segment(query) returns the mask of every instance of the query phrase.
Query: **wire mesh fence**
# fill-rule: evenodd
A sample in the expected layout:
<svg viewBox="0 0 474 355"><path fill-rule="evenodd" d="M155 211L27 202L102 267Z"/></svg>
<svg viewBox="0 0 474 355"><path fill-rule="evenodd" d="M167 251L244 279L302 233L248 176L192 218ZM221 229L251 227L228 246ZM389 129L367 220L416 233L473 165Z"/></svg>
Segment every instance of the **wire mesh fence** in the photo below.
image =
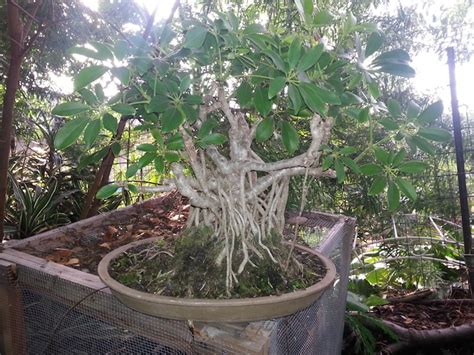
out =
<svg viewBox="0 0 474 355"><path fill-rule="evenodd" d="M7 269L5 262L15 265L15 278L2 276L0 290L8 290L9 297L0 307L1 311L16 315L14 331L9 341L29 354L117 354L129 353L152 354L320 354L339 354L341 347L351 248L354 225L354 220L323 214L308 213L304 215L308 220L304 227L315 247L332 259L336 266L338 274L336 284L311 306L290 316L266 321L241 324L194 323L157 318L137 312L125 306L112 296L96 276L75 270L68 272L65 266L48 263L15 250L0 254L0 271Z"/></svg>

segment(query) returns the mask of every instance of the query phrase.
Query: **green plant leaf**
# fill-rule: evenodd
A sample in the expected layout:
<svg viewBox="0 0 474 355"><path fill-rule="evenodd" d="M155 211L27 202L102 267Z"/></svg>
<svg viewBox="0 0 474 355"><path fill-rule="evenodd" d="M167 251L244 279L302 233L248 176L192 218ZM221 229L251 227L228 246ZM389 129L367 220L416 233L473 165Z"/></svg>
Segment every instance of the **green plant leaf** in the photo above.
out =
<svg viewBox="0 0 474 355"><path fill-rule="evenodd" d="M265 28L260 24L256 23L254 23L249 25L244 29L243 33L248 35L249 34L265 33Z"/></svg>
<svg viewBox="0 0 474 355"><path fill-rule="evenodd" d="M84 141L87 147L91 147L96 140L100 132L101 126L101 121L100 119L96 119L88 123L87 127L84 132Z"/></svg>
<svg viewBox="0 0 474 355"><path fill-rule="evenodd" d="M253 90L249 83L247 81L243 81L236 91L236 96L238 100L241 107L246 107L252 100L252 96Z"/></svg>
<svg viewBox="0 0 474 355"><path fill-rule="evenodd" d="M124 86L128 86L128 85L130 81L131 73L129 69L125 67L118 67L116 68L112 68L111 71L114 76L119 79L119 80Z"/></svg>
<svg viewBox="0 0 474 355"><path fill-rule="evenodd" d="M212 133L200 139L200 145L204 147L206 147L210 145L220 145L226 142L228 138L224 135L219 133Z"/></svg>
<svg viewBox="0 0 474 355"><path fill-rule="evenodd" d="M281 125L281 129L282 139L284 145L287 151L291 154L293 154L299 147L299 143L300 141L298 132L296 130L291 123L287 121L283 121Z"/></svg>
<svg viewBox="0 0 474 355"><path fill-rule="evenodd" d="M336 105L340 105L341 103L339 96L332 92L326 89L320 87L316 85L314 85L314 89L318 94L319 97L326 103Z"/></svg>
<svg viewBox="0 0 474 355"><path fill-rule="evenodd" d="M390 182L388 186L387 195L388 204L389 210L393 212L394 211L399 207L400 203L400 193L398 188L394 182Z"/></svg>
<svg viewBox="0 0 474 355"><path fill-rule="evenodd" d="M385 177L381 176L375 178L370 187L368 193L368 195L373 196L383 192L387 184L387 181Z"/></svg>
<svg viewBox="0 0 474 355"><path fill-rule="evenodd" d="M436 151L434 146L425 139L417 135L410 137L412 142L420 149L425 152L431 155L434 155Z"/></svg>
<svg viewBox="0 0 474 355"><path fill-rule="evenodd" d="M170 150L180 150L184 149L184 141L182 137L179 133L177 133L170 137L167 141L166 148Z"/></svg>
<svg viewBox="0 0 474 355"><path fill-rule="evenodd" d="M105 60L113 60L114 58L114 56L110 48L105 44L95 41L90 41L89 43L95 48L99 56Z"/></svg>
<svg viewBox="0 0 474 355"><path fill-rule="evenodd" d="M406 158L407 154L407 153L403 147L397 154L393 156L392 163L395 166L397 166Z"/></svg>
<svg viewBox="0 0 474 355"><path fill-rule="evenodd" d="M315 14L313 23L318 26L323 26L332 24L334 17L329 11L324 10L317 12L316 15Z"/></svg>
<svg viewBox="0 0 474 355"><path fill-rule="evenodd" d="M323 52L324 47L321 43L316 46L311 48L303 54L297 66L297 70L301 72L303 72L309 69L315 65L317 63L321 56Z"/></svg>
<svg viewBox="0 0 474 355"><path fill-rule="evenodd" d="M208 32L206 28L202 26L197 26L187 31L185 36L185 40L183 46L185 48L196 49L201 48L205 40L206 36Z"/></svg>
<svg viewBox="0 0 474 355"><path fill-rule="evenodd" d="M112 106L111 107L112 110L122 115L131 116L135 115L135 107L134 109L131 105L120 103L119 103Z"/></svg>
<svg viewBox="0 0 474 355"><path fill-rule="evenodd" d="M86 102L89 106L95 106L98 104L98 100L95 94L90 90L86 88L83 88L77 92L81 95L81 96Z"/></svg>
<svg viewBox="0 0 474 355"><path fill-rule="evenodd" d="M446 130L438 128L420 128L418 131L418 135L424 138L431 140L431 141L444 142L451 140L452 137L450 132Z"/></svg>
<svg viewBox="0 0 474 355"><path fill-rule="evenodd" d="M345 171L343 163L338 159L334 161L334 166L336 174L337 181L338 183L342 183L344 181L345 177Z"/></svg>
<svg viewBox="0 0 474 355"><path fill-rule="evenodd" d="M370 307L381 305L389 304L390 302L383 298L374 294L372 294L366 299L365 303Z"/></svg>
<svg viewBox="0 0 474 355"><path fill-rule="evenodd" d="M383 168L380 165L372 163L370 163L360 166L361 173L367 176L372 176L377 175L383 172Z"/></svg>
<svg viewBox="0 0 474 355"><path fill-rule="evenodd" d="M401 108L400 104L397 100L391 99L389 99L387 103L387 107L390 114L393 118L399 118L401 115Z"/></svg>
<svg viewBox="0 0 474 355"><path fill-rule="evenodd" d="M373 32L369 37L367 43L365 51L365 56L368 57L377 51L382 45L384 40L383 39L382 35L378 32Z"/></svg>
<svg viewBox="0 0 474 355"><path fill-rule="evenodd" d="M127 179L132 177L135 176L139 169L140 169L138 164L136 163L129 165L129 166L126 171L125 176Z"/></svg>
<svg viewBox="0 0 474 355"><path fill-rule="evenodd" d="M378 121L379 125L380 124L388 130L393 131L393 130L397 130L400 128L397 122L394 121L388 118L383 118Z"/></svg>
<svg viewBox="0 0 474 355"><path fill-rule="evenodd" d="M293 109L296 115L299 112L303 103L301 96L297 88L297 87L292 84L290 84L288 89L288 93L292 106Z"/></svg>
<svg viewBox="0 0 474 355"><path fill-rule="evenodd" d="M165 165L164 158L160 156L158 157L156 157L154 161L154 166L156 171L161 174L164 173L165 169Z"/></svg>
<svg viewBox="0 0 474 355"><path fill-rule="evenodd" d="M296 66L301 56L302 50L302 44L299 38L294 38L289 48L288 55L288 61L290 68L290 69L294 69Z"/></svg>
<svg viewBox="0 0 474 355"><path fill-rule="evenodd" d="M102 120L104 128L111 132L113 134L115 134L117 130L118 126L118 123L116 117L115 117L109 113L104 113Z"/></svg>
<svg viewBox="0 0 474 355"><path fill-rule="evenodd" d="M399 177L398 176L395 180L396 184L401 192L412 201L416 201L417 195L416 190L411 183Z"/></svg>
<svg viewBox="0 0 474 355"><path fill-rule="evenodd" d="M353 172L358 173L358 174L361 173L360 167L358 165L355 161L347 157L341 157L340 159L343 163L345 165L350 168Z"/></svg>
<svg viewBox="0 0 474 355"><path fill-rule="evenodd" d="M150 152L154 152L158 149L157 148L155 145L148 143L145 143L137 145L136 149L141 151Z"/></svg>
<svg viewBox="0 0 474 355"><path fill-rule="evenodd" d="M141 169L153 162L157 155L155 152L146 152L139 160L137 164L138 164L139 169Z"/></svg>
<svg viewBox="0 0 474 355"><path fill-rule="evenodd" d="M410 173L420 173L426 170L429 166L427 163L419 161L413 160L414 161L409 161L402 164L398 167L399 172Z"/></svg>
<svg viewBox="0 0 474 355"><path fill-rule="evenodd" d="M85 87L94 81L98 79L108 71L108 68L102 65L92 65L81 70L74 78L74 91L77 91Z"/></svg>
<svg viewBox="0 0 474 355"><path fill-rule="evenodd" d="M55 137L54 141L54 145L57 149L62 150L73 144L79 137L87 125L89 121L88 117L80 117L68 122L62 127L58 131Z"/></svg>
<svg viewBox="0 0 474 355"><path fill-rule="evenodd" d="M184 118L182 114L177 108L173 107L169 107L161 116L161 118L162 128L163 132L170 132L179 127L184 120Z"/></svg>
<svg viewBox="0 0 474 355"><path fill-rule="evenodd" d="M139 191L136 185L132 184L127 184L127 188L131 193L136 194L139 192Z"/></svg>
<svg viewBox="0 0 474 355"><path fill-rule="evenodd" d="M156 112L161 113L165 111L166 109L170 107L170 100L167 96L159 95L155 95L151 100L148 106L148 111L151 112Z"/></svg>
<svg viewBox="0 0 474 355"><path fill-rule="evenodd" d="M280 76L271 80L268 91L268 99L271 99L279 93L285 86L286 82L286 78L282 76Z"/></svg>
<svg viewBox="0 0 474 355"><path fill-rule="evenodd" d="M254 97L254 101L255 107L259 113L263 116L265 116L269 114L272 108L272 101L268 99L268 88L260 87L260 86L256 88Z"/></svg>
<svg viewBox="0 0 474 355"><path fill-rule="evenodd" d="M385 164L389 164L390 156L390 154L386 151L378 147L374 147L374 153L377 161L382 163Z"/></svg>
<svg viewBox="0 0 474 355"><path fill-rule="evenodd" d="M271 117L267 117L258 124L256 131L256 139L258 142L262 142L267 140L268 139L273 135L274 125L274 121Z"/></svg>
<svg viewBox="0 0 474 355"><path fill-rule="evenodd" d="M76 115L80 113L85 112L91 110L91 107L87 105L80 102L67 102L56 105L53 109L52 112L53 115L64 117Z"/></svg>
<svg viewBox="0 0 474 355"><path fill-rule="evenodd" d="M201 95L187 95L184 99L185 102L190 105L199 105L203 103L203 99Z"/></svg>
<svg viewBox="0 0 474 355"><path fill-rule="evenodd" d="M113 50L115 57L119 60L123 60L131 51L130 45L127 41L123 40L118 40L114 45Z"/></svg>
<svg viewBox="0 0 474 355"><path fill-rule="evenodd" d="M407 118L412 119L418 117L419 114L421 110L420 106L415 102L413 101L409 101L407 108Z"/></svg>
<svg viewBox="0 0 474 355"><path fill-rule="evenodd" d="M266 49L262 50L263 55L264 54L271 59L271 60L277 69L282 71L286 73L287 70L283 61L279 54L275 51L269 49Z"/></svg>
<svg viewBox="0 0 474 355"><path fill-rule="evenodd" d="M72 47L67 50L67 53L72 54L76 54L84 56L92 59L99 60L106 60L107 58L100 54L96 51L89 48L74 46L76 47Z"/></svg>
<svg viewBox="0 0 474 355"><path fill-rule="evenodd" d="M112 183L102 187L97 193L96 196L97 199L105 199L115 194L119 188L118 184Z"/></svg>
<svg viewBox="0 0 474 355"><path fill-rule="evenodd" d="M315 87L315 85L307 83L302 82L299 87L299 91L304 101L310 110L316 113L324 113L325 109L325 105L323 101L319 96L319 94Z"/></svg>
<svg viewBox="0 0 474 355"><path fill-rule="evenodd" d="M166 161L166 162L170 163L177 162L180 160L180 157L178 153L174 151L168 151L164 153L164 157Z"/></svg>
<svg viewBox="0 0 474 355"><path fill-rule="evenodd" d="M424 122L428 122L430 123L441 117L441 116L443 112L443 104L441 100L438 101L430 105L424 110L419 114L418 119L419 121Z"/></svg>
<svg viewBox="0 0 474 355"><path fill-rule="evenodd" d="M373 270L366 274L365 278L367 282L368 282L372 285L380 285L384 284L387 279L387 277L389 274L389 270L385 268L378 268Z"/></svg>
<svg viewBox="0 0 474 355"><path fill-rule="evenodd" d="M121 146L119 142L115 142L111 144L110 148L114 156L114 157L118 157L120 154L121 150Z"/></svg>

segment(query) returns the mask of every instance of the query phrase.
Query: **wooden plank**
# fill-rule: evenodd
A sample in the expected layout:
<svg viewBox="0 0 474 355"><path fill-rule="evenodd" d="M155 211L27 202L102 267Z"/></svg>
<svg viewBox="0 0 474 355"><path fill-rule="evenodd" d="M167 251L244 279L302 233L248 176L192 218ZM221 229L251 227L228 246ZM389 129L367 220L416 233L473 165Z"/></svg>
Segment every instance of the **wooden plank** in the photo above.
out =
<svg viewBox="0 0 474 355"><path fill-rule="evenodd" d="M23 319L23 308L21 295L15 284L14 279L15 264L5 261L0 259L0 353L7 355L18 355L27 354L25 334L25 329Z"/></svg>

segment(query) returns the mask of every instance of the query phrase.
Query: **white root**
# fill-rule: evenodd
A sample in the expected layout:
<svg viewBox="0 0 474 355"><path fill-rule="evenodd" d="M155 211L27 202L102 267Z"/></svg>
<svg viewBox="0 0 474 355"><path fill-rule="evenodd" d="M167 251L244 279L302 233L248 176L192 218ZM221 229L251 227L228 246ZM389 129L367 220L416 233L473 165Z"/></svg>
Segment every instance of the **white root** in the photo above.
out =
<svg viewBox="0 0 474 355"><path fill-rule="evenodd" d="M334 177L334 171L324 171L320 165L320 146L327 142L333 122L316 114L311 118L310 127L312 141L307 151L295 157L276 162L265 163L251 148L257 124L250 126L244 114L232 110L222 87L216 83L217 96L207 100L207 104L200 107L199 118L194 126L181 129L186 151L194 176L185 175L183 166L177 163L172 164L177 189L188 198L193 207L188 222L189 226L205 223L212 228L217 238L218 247L223 247L215 261L218 266L226 260L226 288L229 296L233 287L238 281L237 275L241 274L248 265L255 266L253 258L263 259L266 254L273 262L278 263L269 246L267 237L270 233L283 231L284 215L287 200L290 177L300 175L319 177ZM229 132L230 151L225 155L214 146L198 151L191 138L189 132L200 127L210 114L225 117L230 125ZM235 258L240 258L236 272L234 272Z"/></svg>

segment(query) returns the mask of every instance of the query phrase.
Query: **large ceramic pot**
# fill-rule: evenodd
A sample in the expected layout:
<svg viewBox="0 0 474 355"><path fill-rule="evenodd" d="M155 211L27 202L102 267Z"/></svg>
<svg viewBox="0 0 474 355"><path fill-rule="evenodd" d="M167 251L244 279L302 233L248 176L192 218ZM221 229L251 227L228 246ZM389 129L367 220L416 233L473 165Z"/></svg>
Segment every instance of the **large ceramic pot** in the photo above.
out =
<svg viewBox="0 0 474 355"><path fill-rule="evenodd" d="M328 288L332 286L336 275L336 270L334 265L328 258L316 251L306 247L297 245L298 249L309 253L320 259L327 270L326 274L322 280L308 288L277 296L269 296L253 298L231 299L225 300L182 298L169 297L146 293L124 286L111 277L109 273L109 265L116 258L128 250L144 244L152 243L158 238L150 238L125 245L112 251L103 258L98 267L98 273L101 279L111 290L114 295L123 303L133 309L146 314L171 319L213 322L245 322L276 318L292 314L313 304L322 294Z"/></svg>

